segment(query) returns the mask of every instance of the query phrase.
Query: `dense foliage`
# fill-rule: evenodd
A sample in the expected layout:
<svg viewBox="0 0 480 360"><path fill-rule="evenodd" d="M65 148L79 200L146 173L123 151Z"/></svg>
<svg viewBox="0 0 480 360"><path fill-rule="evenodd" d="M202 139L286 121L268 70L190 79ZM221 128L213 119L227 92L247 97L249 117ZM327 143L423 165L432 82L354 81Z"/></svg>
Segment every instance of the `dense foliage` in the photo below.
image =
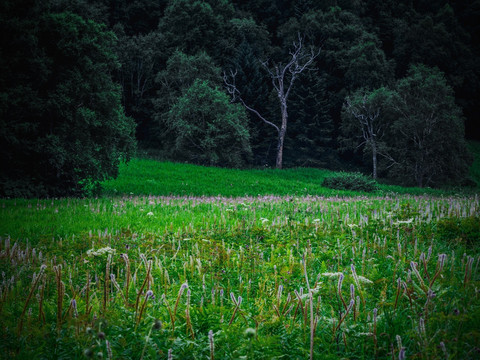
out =
<svg viewBox="0 0 480 360"><path fill-rule="evenodd" d="M248 130L245 126L246 120L245 110L238 104L231 104L226 94L216 88L212 88L208 82L197 79L174 104L168 114L168 125L172 128L175 138L174 155L194 163L206 165L223 165L240 167L244 164L246 159L251 153Z"/></svg>
<svg viewBox="0 0 480 360"><path fill-rule="evenodd" d="M80 182L95 183L97 179L114 175L118 158L130 155L133 142L131 117L136 123L136 138L142 147L155 149L170 159L192 159L192 150L185 147L173 154L176 134L169 119L171 111L198 78L222 92L222 72L236 71L236 85L244 102L277 126L287 114L286 108L280 108L271 75L261 63L286 64L298 35L302 37L305 50L321 51L309 68L298 76L288 98L288 123L285 129L283 166L311 166L355 170L407 184L433 186L464 181L470 161L464 142L465 130L469 138L478 138L480 57L478 17L480 10L479 1L447 0L405 2L364 0L320 1L305 0L292 2L280 0L245 1L227 0L134 0L130 1L90 0L6 0L1 4L0 117L1 125L2 195L52 195L82 192ZM375 94L379 88L400 94L384 100L389 106L404 111L384 121L391 121L377 143L367 140L362 152L355 151L362 132L346 114L344 104L361 92ZM240 161L221 160L210 162L220 166L274 166L278 145L277 134L250 110L243 120L252 154ZM442 108L440 126L432 127L431 145L421 151L399 134L411 133L421 125L411 116L405 116L405 108L427 105ZM426 78L441 79L427 92L414 79L421 71ZM401 93L408 90L418 95L414 102L408 100ZM431 94L437 89L441 97L432 102ZM105 128L97 132L98 121ZM213 145L220 149L222 142ZM193 158L207 156L200 153Z"/></svg>
<svg viewBox="0 0 480 360"><path fill-rule="evenodd" d="M326 177L322 183L323 186L334 189L343 190L349 190L367 192L371 192L377 190L378 186L375 180L360 173L349 173L341 172L336 175L327 177Z"/></svg>
<svg viewBox="0 0 480 360"><path fill-rule="evenodd" d="M0 98L0 194L10 196L55 196L69 194L78 195L95 189L98 182L117 174L119 161L129 157L135 146L133 119L127 117L121 105L121 89L112 79L112 72L119 66L114 51L115 36L101 25L69 12L51 13L39 6L25 9L29 16L16 16L12 11L13 2L2 2L1 18L2 30L0 80L2 84Z"/></svg>
<svg viewBox="0 0 480 360"><path fill-rule="evenodd" d="M463 138L464 126L460 115L461 111L454 101L453 92L438 69L432 69L421 65L411 67L404 79L399 80L396 86L396 96L391 105L396 113L396 119L392 125L393 129L393 153L397 163L393 166L391 171L403 182L416 185L420 187L451 181L459 183L464 179L471 161Z"/></svg>

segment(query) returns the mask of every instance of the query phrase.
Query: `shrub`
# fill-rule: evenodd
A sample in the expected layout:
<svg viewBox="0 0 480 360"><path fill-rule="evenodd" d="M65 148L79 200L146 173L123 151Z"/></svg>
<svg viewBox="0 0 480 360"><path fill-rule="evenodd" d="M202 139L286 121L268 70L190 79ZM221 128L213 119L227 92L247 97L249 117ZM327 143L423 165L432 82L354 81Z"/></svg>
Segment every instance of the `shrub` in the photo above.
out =
<svg viewBox="0 0 480 360"><path fill-rule="evenodd" d="M338 175L325 178L322 184L325 188L326 187L339 190L352 190L357 191L372 192L377 190L378 188L377 182L375 180L357 172L353 173L341 172L336 174Z"/></svg>

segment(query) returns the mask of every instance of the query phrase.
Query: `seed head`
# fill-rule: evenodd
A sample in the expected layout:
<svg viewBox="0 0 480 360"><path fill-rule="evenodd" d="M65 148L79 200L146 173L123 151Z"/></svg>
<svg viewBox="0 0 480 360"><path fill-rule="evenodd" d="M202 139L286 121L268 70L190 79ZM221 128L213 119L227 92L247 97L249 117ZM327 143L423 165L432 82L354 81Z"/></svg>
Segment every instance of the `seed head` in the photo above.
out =
<svg viewBox="0 0 480 360"><path fill-rule="evenodd" d="M159 319L157 319L154 321L153 328L155 330L159 330L161 329L163 324L162 323Z"/></svg>
<svg viewBox="0 0 480 360"><path fill-rule="evenodd" d="M256 330L252 328L247 328L245 331L245 336L250 339L254 337L256 334Z"/></svg>
<svg viewBox="0 0 480 360"><path fill-rule="evenodd" d="M85 357L90 358L94 355L94 353L92 349L90 348L86 348L88 349L85 349L83 353Z"/></svg>

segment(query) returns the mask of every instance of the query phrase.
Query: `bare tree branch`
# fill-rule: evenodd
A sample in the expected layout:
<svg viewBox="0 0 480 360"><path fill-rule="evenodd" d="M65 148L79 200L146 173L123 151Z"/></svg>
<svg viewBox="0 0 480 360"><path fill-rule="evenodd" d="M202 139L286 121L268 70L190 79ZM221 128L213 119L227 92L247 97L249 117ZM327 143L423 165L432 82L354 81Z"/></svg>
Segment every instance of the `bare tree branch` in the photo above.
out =
<svg viewBox="0 0 480 360"><path fill-rule="evenodd" d="M288 122L287 101L294 83L300 74L306 70L313 70L310 66L320 54L320 49L315 52L312 47L310 52L305 51L303 44L303 37L298 33L298 41L293 43L293 48L289 53L289 60L284 64L280 63L269 66L269 60L261 61L262 67L266 70L270 77L280 103L281 117L281 125L279 126L267 120L256 110L245 103L235 83L235 77L237 72L230 71L230 76L227 76L225 72L223 78L227 90L231 95L234 101L238 99L246 109L254 113L265 123L275 128L278 134L277 156L276 163L276 168L282 168L283 154L283 146Z"/></svg>
<svg viewBox="0 0 480 360"><path fill-rule="evenodd" d="M259 117L262 121L271 126L275 128L278 133L280 130L277 125L265 119L259 112L248 105L245 102L242 98L240 92L236 86L235 79L237 74L237 70L234 72L230 70L230 76L233 81L229 82L229 75L228 77L224 71L223 77L224 83L226 86L227 90L232 97L233 102L238 99L246 109L250 111Z"/></svg>

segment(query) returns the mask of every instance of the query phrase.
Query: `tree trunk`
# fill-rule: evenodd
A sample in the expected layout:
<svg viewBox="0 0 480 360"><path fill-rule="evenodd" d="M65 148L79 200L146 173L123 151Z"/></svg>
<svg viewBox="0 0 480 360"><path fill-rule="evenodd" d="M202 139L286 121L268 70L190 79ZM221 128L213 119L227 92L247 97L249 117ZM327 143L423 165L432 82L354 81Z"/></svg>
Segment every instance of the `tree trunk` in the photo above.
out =
<svg viewBox="0 0 480 360"><path fill-rule="evenodd" d="M377 146L375 141L373 141L372 144L372 154L373 172L373 179L377 180Z"/></svg>
<svg viewBox="0 0 480 360"><path fill-rule="evenodd" d="M283 155L284 139L286 134L287 126L288 115L286 106L282 106L282 124L280 130L278 134L277 157L276 158L276 168L278 169L282 169L283 165Z"/></svg>
<svg viewBox="0 0 480 360"><path fill-rule="evenodd" d="M282 169L283 161L283 151L285 132L284 130L283 127L279 133L278 138L277 152L276 161L276 168L278 169Z"/></svg>
<svg viewBox="0 0 480 360"><path fill-rule="evenodd" d="M422 188L423 188L424 184L423 183L423 179L424 175L423 166L418 164L418 161L415 165L415 177L417 185L417 187Z"/></svg>

